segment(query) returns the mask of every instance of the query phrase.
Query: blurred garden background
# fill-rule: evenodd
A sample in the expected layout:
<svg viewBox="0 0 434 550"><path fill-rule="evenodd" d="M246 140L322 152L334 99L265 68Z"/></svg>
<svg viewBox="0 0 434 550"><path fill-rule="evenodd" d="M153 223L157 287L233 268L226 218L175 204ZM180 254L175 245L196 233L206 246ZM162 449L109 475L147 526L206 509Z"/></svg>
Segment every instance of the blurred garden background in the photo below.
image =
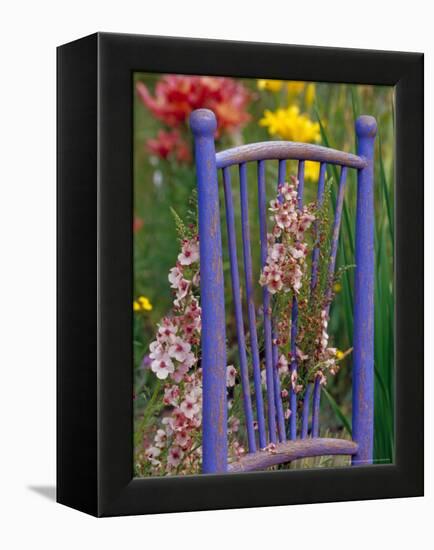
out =
<svg viewBox="0 0 434 550"><path fill-rule="evenodd" d="M212 109L216 114L219 126L216 142L217 151L240 144L275 139L315 143L350 152L356 152L354 124L359 114L369 114L377 118L378 128L375 150L375 407L374 458L377 463L393 462L394 436L394 333L393 251L394 247L394 124L393 87L188 76L135 73L134 78L134 379L135 475L148 475L143 454L164 412L164 383L150 370L149 344L154 340L158 322L170 312L174 296L167 277L180 251L174 212L188 224L194 217L194 191L196 184L191 134L188 125L188 116L193 109L203 107ZM328 382L321 400L321 434L351 437L351 355L348 355L337 375ZM340 283L336 285L329 326L330 337L337 349L346 350L352 346L353 316L353 269L344 272ZM356 172L349 169L338 254L337 267L354 264L354 236L356 201ZM227 308L228 362L237 365L236 333L231 300L229 265L226 254L224 262ZM315 200L319 169L317 163L306 163L305 184L305 202ZM266 178L269 198L276 198L277 163L268 162ZM256 190L249 199L251 232L259 236ZM252 243L254 269L259 281L259 239ZM333 202L337 187L338 172L329 166L328 177L333 178L331 196ZM288 174L296 174L296 163L288 163ZM247 172L255 187L255 165ZM239 196L234 191L235 211L239 213ZM226 253L225 221L222 222L223 246ZM261 288L257 285L259 306ZM238 180L234 172L233 189Z"/></svg>

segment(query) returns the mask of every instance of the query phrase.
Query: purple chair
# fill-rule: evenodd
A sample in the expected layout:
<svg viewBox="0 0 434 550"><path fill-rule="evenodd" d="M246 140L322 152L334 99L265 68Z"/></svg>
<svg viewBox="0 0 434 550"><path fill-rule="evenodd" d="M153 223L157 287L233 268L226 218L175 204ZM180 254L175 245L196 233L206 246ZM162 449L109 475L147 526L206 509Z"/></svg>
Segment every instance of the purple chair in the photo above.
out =
<svg viewBox="0 0 434 550"><path fill-rule="evenodd" d="M214 139L217 123L214 113L206 108L191 113L190 124L194 136L199 208L202 332L203 405L203 473L251 471L305 457L328 455L352 455L352 464L372 464L373 444L374 309L374 185L373 169L374 143L377 126L374 117L362 116L357 119L355 128L358 141L357 156L317 145L280 141L271 141L244 145L216 153ZM278 161L278 183L283 183L285 176L285 161L291 159L298 160L298 201L302 205L304 181L304 162L308 160L320 163L317 202L322 202L327 164L338 165L341 169L333 229L329 272L334 273L347 169L357 169L357 199L355 264L352 418L352 441L319 437L319 411L321 387L318 380L307 388L300 420L301 428L297 434L297 395L290 389L291 414L288 428L285 423L277 367L277 346L273 345L272 322L269 313L270 295L265 286L262 291L266 381L266 403L262 395L255 305L253 298L253 283L248 208L248 193L257 192L253 186L248 189L246 163L257 162L257 190L259 213L261 262L264 266L267 254L267 209L265 189L265 161ZM227 413L225 307L218 183L218 169L222 170L234 312L236 318L241 383L248 440L248 454L236 462L227 465ZM247 305L255 402L253 407L247 359L238 265L230 171L231 165L239 165L239 175L245 290ZM291 342L295 342L297 326L297 300L293 297ZM314 285L319 252L314 250L312 276ZM312 422L310 434L308 428L310 400L312 400ZM269 443L276 444L274 452L261 451ZM253 429L255 416L259 430Z"/></svg>

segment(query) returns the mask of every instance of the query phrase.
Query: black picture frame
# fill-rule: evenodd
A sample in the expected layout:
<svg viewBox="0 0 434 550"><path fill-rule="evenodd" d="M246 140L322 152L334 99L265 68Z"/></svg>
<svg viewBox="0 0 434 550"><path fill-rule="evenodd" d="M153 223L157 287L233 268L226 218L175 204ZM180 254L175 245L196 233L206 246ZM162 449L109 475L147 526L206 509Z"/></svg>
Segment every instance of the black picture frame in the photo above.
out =
<svg viewBox="0 0 434 550"><path fill-rule="evenodd" d="M57 502L97 516L107 516L418 496L423 495L423 54L392 52L99 33L58 47L57 109L58 113L58 351L57 388ZM396 426L395 464L362 467L138 479L133 479L132 324L132 227L133 181L132 163L133 77L133 72L202 74L396 86L396 177L395 324Z"/></svg>

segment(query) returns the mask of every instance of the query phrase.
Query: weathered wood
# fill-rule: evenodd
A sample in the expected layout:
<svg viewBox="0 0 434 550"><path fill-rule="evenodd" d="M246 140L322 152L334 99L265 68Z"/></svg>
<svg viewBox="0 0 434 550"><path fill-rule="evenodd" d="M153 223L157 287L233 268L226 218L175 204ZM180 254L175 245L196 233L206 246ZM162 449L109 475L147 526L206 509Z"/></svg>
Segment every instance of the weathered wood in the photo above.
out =
<svg viewBox="0 0 434 550"><path fill-rule="evenodd" d="M319 422L320 402L321 388L320 379L316 376L314 383L313 395L312 404L312 437L316 439L319 435Z"/></svg>
<svg viewBox="0 0 434 550"><path fill-rule="evenodd" d="M224 151L217 153L216 158L217 169L245 162L264 160L294 159L299 160L308 160L351 167L361 169L366 166L366 160L358 156L322 146L310 144L285 141L270 141L243 145L228 149Z"/></svg>
<svg viewBox="0 0 434 550"><path fill-rule="evenodd" d="M275 357L273 357L272 334L272 324L270 312L271 303L270 294L267 287L262 287L263 303L264 335L266 370L267 398L270 404L269 393L273 394L273 407L268 409L269 416L273 414L273 408L277 417L277 428L280 442L285 438L285 428L284 423L283 408L280 391L280 381L276 372L276 366ZM264 161L258 161L258 201L260 232L260 247L261 269L263 269L266 263L268 253L267 232L267 208L265 178L265 165ZM275 429L269 422L270 432L270 442L276 442Z"/></svg>
<svg viewBox="0 0 434 550"><path fill-rule="evenodd" d="M214 134L217 127L217 121L212 111L201 109L193 112L190 117L190 125L194 136L197 179L200 246L200 278L202 321L202 356L201 361L203 376L203 473L225 472L227 468L227 405L226 382L226 349L224 289L217 172L215 162Z"/></svg>
<svg viewBox="0 0 434 550"><path fill-rule="evenodd" d="M246 455L235 462L228 464L228 471L232 473L249 472L249 471L260 470L273 466L286 463L297 459L309 457L328 455L353 455L357 453L358 447L356 442L342 439L324 438L316 438L312 439L301 439L276 444L275 449L271 450L261 450L255 453Z"/></svg>
<svg viewBox="0 0 434 550"><path fill-rule="evenodd" d="M230 465L229 472L256 470L308 456L343 454L353 455L352 464L372 463L373 439L373 295L374 271L373 230L373 153L376 124L374 117L362 116L357 120L358 156L315 145L279 141L244 145L216 154L214 144L216 121L213 112L202 109L191 114L191 124L195 141L199 204L199 224L201 267L203 400L203 471L207 473L227 471L226 396L226 374L224 298L217 176L217 167L223 169L225 186L229 242L239 347L241 376L250 454ZM252 363L257 403L260 447L264 447L266 436L264 406L259 381L259 355L253 287L248 202L246 162L258 160L258 198L260 207L261 261L263 267L266 257L266 223L265 160L279 161L278 179L280 184L286 179L286 159L299 160L299 208L302 204L304 177L304 160L321 162L317 196L319 205L323 201L326 164L337 164L342 168L333 230L331 252L328 268L330 278L334 271L342 210L347 167L358 168L354 333L353 404L353 441L319 438L320 386L319 378L307 388L300 426L301 439L297 441L297 397L290 387L290 408L289 435L292 441L286 441L282 423L283 412L277 368L278 348L273 342L273 321L269 313L272 298L264 291L264 319L268 417L271 447L266 450L254 452L256 442L253 427L244 332L240 302L233 206L230 191L229 166L239 164L242 233L247 305L251 339ZM291 372L296 368L297 300L294 296L292 311L291 344L292 359ZM316 245L313 252L311 290L316 287L318 276L319 249ZM309 408L312 400L312 438L307 438L309 426ZM277 428L280 442L275 444Z"/></svg>
<svg viewBox="0 0 434 550"><path fill-rule="evenodd" d="M353 367L353 399L352 422L353 438L359 443L359 451L353 458L353 464L372 464L373 448L374 382L374 162L374 142L377 130L376 120L370 116L360 116L356 122L356 132L358 140L358 152L366 161L366 167L358 171L356 226L355 257L356 266L355 275L354 306Z"/></svg>
<svg viewBox="0 0 434 550"><path fill-rule="evenodd" d="M312 384L308 383L305 391L303 404L302 417L301 438L304 439L308 436L309 419L310 401L310 397L312 390Z"/></svg>
<svg viewBox="0 0 434 550"><path fill-rule="evenodd" d="M254 297L252 263L251 253L250 232L248 209L248 196L247 183L246 164L242 163L239 167L240 187L241 218L242 238L245 273L246 295L249 324L251 339L251 344L252 354L259 363L259 356ZM272 364L271 347L267 356L266 363L267 409L268 415L269 440L274 443L276 442L276 419L274 393L274 385L272 369ZM271 332L270 334L270 347L271 345ZM267 325L265 325L265 332L267 329Z"/></svg>
<svg viewBox="0 0 434 550"><path fill-rule="evenodd" d="M344 200L346 181L347 169L344 165L341 170L337 199L336 198L335 213L332 233L330 255L328 267L328 276L326 292L326 296L328 300L327 313L328 314L330 309L331 301L333 280L335 273L336 260L339 240L341 222Z"/></svg>
<svg viewBox="0 0 434 550"><path fill-rule="evenodd" d="M237 332L238 347L240 364L240 374L243 396L243 403L248 440L249 452L256 452L256 446L251 398L246 346L242 308L238 267L238 263L233 202L230 174L230 169L226 167L223 171L223 178L225 198L226 215L232 291ZM265 446L265 441L264 416L261 386L259 360L253 365L258 414L258 422L260 437L260 446Z"/></svg>

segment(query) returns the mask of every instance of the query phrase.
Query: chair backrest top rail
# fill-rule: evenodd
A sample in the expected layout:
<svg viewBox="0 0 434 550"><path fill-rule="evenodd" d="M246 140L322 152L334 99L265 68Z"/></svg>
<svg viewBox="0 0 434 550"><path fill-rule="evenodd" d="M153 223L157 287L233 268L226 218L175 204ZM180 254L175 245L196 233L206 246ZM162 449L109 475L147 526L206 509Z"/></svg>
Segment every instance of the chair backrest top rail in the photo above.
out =
<svg viewBox="0 0 434 550"><path fill-rule="evenodd" d="M267 142L261 142L238 146L216 153L216 167L219 169L246 162L265 160L303 160L328 163L359 169L364 169L367 165L367 161L362 157L349 153L318 145L286 141L271 141Z"/></svg>

